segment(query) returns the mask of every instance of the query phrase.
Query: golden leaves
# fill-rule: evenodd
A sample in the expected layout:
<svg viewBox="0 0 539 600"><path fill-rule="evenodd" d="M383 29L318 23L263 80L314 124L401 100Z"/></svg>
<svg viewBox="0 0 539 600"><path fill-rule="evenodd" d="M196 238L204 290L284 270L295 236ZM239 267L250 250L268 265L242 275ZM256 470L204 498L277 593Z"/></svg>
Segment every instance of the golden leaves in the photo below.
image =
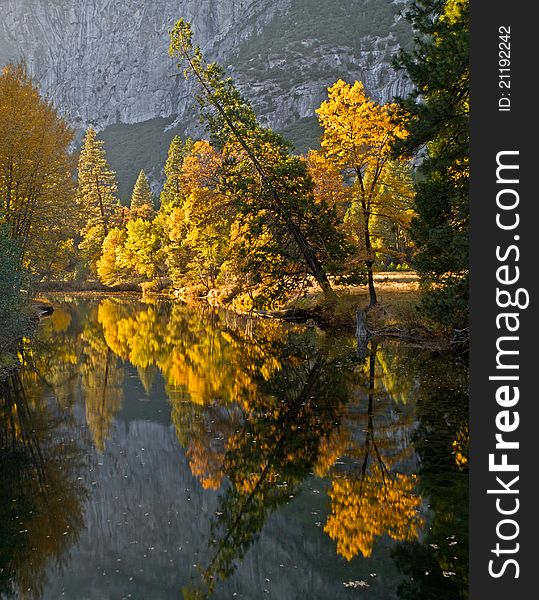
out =
<svg viewBox="0 0 539 600"><path fill-rule="evenodd" d="M51 103L40 97L38 88L29 75L24 64L4 66L0 75L0 212L4 221L9 225L11 237L17 240L23 252L23 265L40 276L63 270L76 227L76 207L73 201L73 159L69 149L74 133L68 125L59 115Z"/></svg>
<svg viewBox="0 0 539 600"><path fill-rule="evenodd" d="M422 499L413 493L416 477L399 473L387 473L382 465L374 464L370 474L356 479L346 477L333 479L329 494L332 502L330 515L323 530L337 543L337 552L349 561L360 553L365 557L371 556L376 538L386 534L396 541L411 541L417 538L424 521L418 512Z"/></svg>
<svg viewBox="0 0 539 600"><path fill-rule="evenodd" d="M340 80L328 89L328 100L324 101L316 112L324 131L321 142L322 148L341 168L359 171L369 167L376 167L381 161L389 159L393 141L406 135L403 126L396 121L393 115L396 107L392 104L378 105L366 95L363 84L356 80L352 85Z"/></svg>

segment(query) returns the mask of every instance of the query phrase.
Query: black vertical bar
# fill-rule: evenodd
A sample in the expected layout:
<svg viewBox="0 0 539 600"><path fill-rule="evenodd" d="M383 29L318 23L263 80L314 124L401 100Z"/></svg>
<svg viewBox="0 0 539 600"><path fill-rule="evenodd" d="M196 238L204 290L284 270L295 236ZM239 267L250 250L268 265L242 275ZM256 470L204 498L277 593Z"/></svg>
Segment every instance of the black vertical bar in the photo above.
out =
<svg viewBox="0 0 539 600"><path fill-rule="evenodd" d="M539 177L539 153L534 148L538 132L533 84L536 77L534 50L538 37L530 11L533 5L523 1L471 0L471 240L470 336L471 340L471 417L470 574L470 596L472 600L483 600L539 598L535 580L539 574L537 543L539 518L534 514L538 501L535 489L539 451L538 407L539 399L534 379L539 375L539 362L537 358L538 310L537 277L539 229L534 214L539 204L539 189L535 182ZM489 455L494 455L493 463L501 465L504 453L509 465L518 467L518 471L489 470ZM496 433L503 435L501 440L519 442L519 449L496 448ZM524 307L527 294L519 289L529 292L529 308L499 306L509 298ZM517 168L500 170L497 177L497 160ZM503 230L496 222L498 213L501 224L511 227L519 217L518 227ZM518 199L515 209L499 208L496 197L502 205L509 206ZM519 279L512 284L499 282L513 280L519 268ZM507 312L518 316L510 318L496 317ZM501 354L500 349L520 352L516 354ZM516 393L519 389L520 399L512 407ZM498 368L497 357L501 364L512 368ZM509 396L504 394L504 386L508 386ZM497 302L497 288L502 293ZM488 379L493 376L507 379Z"/></svg>

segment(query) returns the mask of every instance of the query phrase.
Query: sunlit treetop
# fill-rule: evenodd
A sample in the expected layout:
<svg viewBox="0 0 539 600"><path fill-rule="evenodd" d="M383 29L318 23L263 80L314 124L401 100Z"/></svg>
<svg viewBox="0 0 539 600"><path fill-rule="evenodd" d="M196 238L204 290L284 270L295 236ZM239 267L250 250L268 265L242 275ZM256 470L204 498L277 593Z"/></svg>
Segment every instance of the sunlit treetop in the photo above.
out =
<svg viewBox="0 0 539 600"><path fill-rule="evenodd" d="M406 136L405 130L393 115L395 108L393 104L380 105L367 96L362 82L356 81L351 85L340 79L328 89L328 98L316 111L324 131L321 142L323 150L342 167L360 171L370 167L375 169L381 162L389 159L394 139Z"/></svg>

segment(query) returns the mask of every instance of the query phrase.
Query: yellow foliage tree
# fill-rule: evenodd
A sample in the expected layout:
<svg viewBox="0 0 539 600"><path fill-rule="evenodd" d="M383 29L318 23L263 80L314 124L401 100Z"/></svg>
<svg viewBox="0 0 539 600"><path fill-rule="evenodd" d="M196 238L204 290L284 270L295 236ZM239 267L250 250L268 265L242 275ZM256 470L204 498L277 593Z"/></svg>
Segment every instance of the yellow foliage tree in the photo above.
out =
<svg viewBox="0 0 539 600"><path fill-rule="evenodd" d="M357 81L351 85L340 79L328 89L328 98L316 111L324 131L321 144L326 156L348 175L355 177L353 200L355 207L358 238L362 236L365 253L364 259L368 274L370 305L377 303L373 274L374 248L372 242L372 220L374 213L383 211L382 207L385 197L381 192L392 158L392 147L396 139L405 137L404 126L393 117L395 106L391 104L379 105L368 97L361 82Z"/></svg>
<svg viewBox="0 0 539 600"><path fill-rule="evenodd" d="M112 285L118 283L126 273L124 266L122 255L127 237L127 232L123 229L113 227L103 241L101 255L97 262L97 274L100 281L107 285Z"/></svg>
<svg viewBox="0 0 539 600"><path fill-rule="evenodd" d="M25 265L41 278L63 270L72 253L74 236L77 228L77 209L74 199L74 191L72 175L74 164L69 148L73 140L73 130L59 116L53 105L41 98L38 90L23 64L9 64L0 73L0 218L8 224L11 237L16 239L22 252Z"/></svg>
<svg viewBox="0 0 539 600"><path fill-rule="evenodd" d="M347 205L351 200L350 188L345 185L343 174L334 161L330 160L324 152L316 150L310 150L306 157L309 172L314 184L313 191L316 202L323 202L337 210L338 214L342 217L347 209Z"/></svg>
<svg viewBox="0 0 539 600"><path fill-rule="evenodd" d="M209 142L204 140L195 142L183 162L181 174L181 185L184 199L181 210L184 222L180 225L184 252L186 261L185 268L191 277L207 288L213 288L222 265L225 259L229 241L228 231L230 227L228 203L219 190L219 174L223 158L221 154L212 148ZM177 221L179 216L177 208L170 218ZM177 228L179 223L175 222L173 226Z"/></svg>

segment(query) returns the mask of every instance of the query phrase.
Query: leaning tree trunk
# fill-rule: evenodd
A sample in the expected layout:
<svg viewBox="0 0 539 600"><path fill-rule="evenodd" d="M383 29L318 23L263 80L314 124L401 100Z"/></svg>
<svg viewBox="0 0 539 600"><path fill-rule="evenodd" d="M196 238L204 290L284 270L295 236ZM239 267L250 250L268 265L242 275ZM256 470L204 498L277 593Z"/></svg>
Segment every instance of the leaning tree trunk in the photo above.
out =
<svg viewBox="0 0 539 600"><path fill-rule="evenodd" d="M241 132L237 128L212 91L210 86L186 49L182 49L183 56L197 79L209 100L227 124L233 135L246 153L262 181L267 187L273 199L277 214L282 213L284 204L278 192ZM325 270L319 260L314 249L304 235L299 226L288 217L285 217L285 225L288 231L302 255L311 274L317 282L324 294L325 299L330 303L334 303L337 297L326 274Z"/></svg>

